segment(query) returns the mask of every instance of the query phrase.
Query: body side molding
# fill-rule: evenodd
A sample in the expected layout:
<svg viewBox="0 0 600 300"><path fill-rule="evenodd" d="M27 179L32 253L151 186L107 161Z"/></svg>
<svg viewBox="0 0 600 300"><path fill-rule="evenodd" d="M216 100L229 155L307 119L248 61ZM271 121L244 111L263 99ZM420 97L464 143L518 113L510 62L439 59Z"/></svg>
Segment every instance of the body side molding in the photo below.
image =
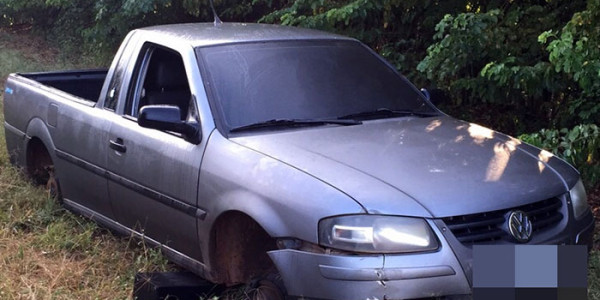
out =
<svg viewBox="0 0 600 300"><path fill-rule="evenodd" d="M206 211L188 204L182 201L161 193L128 179L95 165L85 161L63 151L56 149L55 151L57 157L80 167L97 175L102 176L125 187L138 192L156 201L173 208L186 214L197 218L201 220L205 219L207 215Z"/></svg>

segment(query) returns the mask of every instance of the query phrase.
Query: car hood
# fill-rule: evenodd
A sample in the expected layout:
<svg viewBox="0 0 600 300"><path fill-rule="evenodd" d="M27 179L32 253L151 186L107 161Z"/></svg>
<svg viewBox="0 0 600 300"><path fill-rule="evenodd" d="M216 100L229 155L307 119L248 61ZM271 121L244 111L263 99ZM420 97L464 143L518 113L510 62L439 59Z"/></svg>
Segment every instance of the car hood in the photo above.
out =
<svg viewBox="0 0 600 300"><path fill-rule="evenodd" d="M276 159L305 172L333 186L354 199L369 213L431 217L442 217L469 214L508 208L547 199L567 192L578 179L578 173L571 166L547 152L523 143L516 139L478 125L442 116L430 118L419 118L413 117L366 121L362 125L348 126L329 126L230 138L232 141Z"/></svg>

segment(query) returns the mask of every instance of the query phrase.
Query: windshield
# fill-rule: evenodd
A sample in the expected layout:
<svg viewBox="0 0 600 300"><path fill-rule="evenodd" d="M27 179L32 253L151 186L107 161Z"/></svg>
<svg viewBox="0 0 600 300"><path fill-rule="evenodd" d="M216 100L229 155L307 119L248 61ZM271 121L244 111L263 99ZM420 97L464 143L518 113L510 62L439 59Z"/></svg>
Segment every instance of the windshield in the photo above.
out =
<svg viewBox="0 0 600 300"><path fill-rule="evenodd" d="M435 111L426 104L422 95L412 85L364 46L358 42L348 41L284 41L282 42L247 43L198 48L197 53L204 64L204 71L208 86L212 93L214 105L220 114L221 122L229 129L275 119L333 119L358 113L381 109L431 112Z"/></svg>

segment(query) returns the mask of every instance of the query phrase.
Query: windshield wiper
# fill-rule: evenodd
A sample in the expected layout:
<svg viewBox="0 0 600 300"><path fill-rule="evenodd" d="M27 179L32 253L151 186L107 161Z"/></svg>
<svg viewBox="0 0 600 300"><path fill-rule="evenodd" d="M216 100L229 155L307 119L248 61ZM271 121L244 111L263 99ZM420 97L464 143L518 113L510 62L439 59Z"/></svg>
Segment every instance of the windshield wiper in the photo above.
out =
<svg viewBox="0 0 600 300"><path fill-rule="evenodd" d="M428 112L422 112L410 110L393 110L386 108L380 108L376 110L356 113L346 115L338 118L339 120L358 119L370 119L383 118L402 117L406 116L427 117L437 116L441 114L432 111Z"/></svg>
<svg viewBox="0 0 600 300"><path fill-rule="evenodd" d="M343 126L352 125L358 125L363 123L355 120L331 119L273 119L268 121L259 122L234 128L229 131L232 132L238 132L250 130L266 128L273 127L286 127L309 126L315 126L328 124L345 125Z"/></svg>

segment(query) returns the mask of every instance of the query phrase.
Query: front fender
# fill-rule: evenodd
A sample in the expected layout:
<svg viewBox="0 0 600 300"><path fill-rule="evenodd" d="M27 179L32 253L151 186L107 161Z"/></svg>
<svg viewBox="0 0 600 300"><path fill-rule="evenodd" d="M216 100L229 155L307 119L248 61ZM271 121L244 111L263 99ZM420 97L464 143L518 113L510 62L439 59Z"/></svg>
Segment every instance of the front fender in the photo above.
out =
<svg viewBox="0 0 600 300"><path fill-rule="evenodd" d="M263 227L263 228L270 236L275 237L286 236L286 234L292 231L288 224L283 220L281 216L270 204L267 200L260 196L248 191L240 190L227 192L219 199L218 211L214 212L215 221L228 212L237 211L241 212L247 215Z"/></svg>
<svg viewBox="0 0 600 300"><path fill-rule="evenodd" d="M318 244L318 222L323 218L335 215L365 213L364 209L349 196L332 186L305 172L273 158L230 141L215 132L209 142L203 160L200 176L198 206L207 211L206 219L198 221L198 230L203 254L209 253L212 228L219 216L230 211L239 211L251 217L272 237L290 237Z"/></svg>

